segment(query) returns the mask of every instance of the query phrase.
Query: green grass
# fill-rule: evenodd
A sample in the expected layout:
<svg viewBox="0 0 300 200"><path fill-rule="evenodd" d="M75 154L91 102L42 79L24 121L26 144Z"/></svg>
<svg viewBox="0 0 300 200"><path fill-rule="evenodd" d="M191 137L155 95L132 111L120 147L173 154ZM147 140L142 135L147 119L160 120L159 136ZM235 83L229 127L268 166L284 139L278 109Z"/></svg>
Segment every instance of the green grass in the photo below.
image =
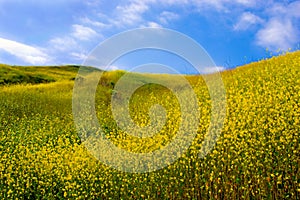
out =
<svg viewBox="0 0 300 200"><path fill-rule="evenodd" d="M61 66L25 66L27 67L21 66L12 66L0 64L0 85L26 84L32 84L47 83L65 80L74 80L76 76L80 66L75 65ZM81 71L86 73L90 73L96 70L98 71L97 69L90 67L82 67Z"/></svg>
<svg viewBox="0 0 300 200"><path fill-rule="evenodd" d="M300 145L300 52L296 52L254 63L221 73L226 91L227 113L223 129L215 147L205 158L199 158L198 154L210 120L210 97L202 76L186 76L197 95L200 108L199 127L193 144L176 162L161 170L141 174L120 172L103 164L92 156L83 145L75 129L72 113L72 96L74 81L78 70L77 66L53 67L17 67L4 65L0 65L0 80L7 81L0 86L0 199L205 199L300 199L300 155ZM176 99L170 90L155 84L146 85L137 90L131 98L130 113L136 123L142 126L149 123L148 109L155 103L163 105L166 109L168 120L159 133L154 137L143 139L133 137L118 128L112 117L110 106L110 96L119 92L114 87L125 72L121 71L104 72L97 89L96 106L98 120L106 135L114 144L129 151L138 153L156 150L167 144L175 135L180 123L180 108ZM143 82L148 77L167 80L169 75L134 74L133 82ZM86 68L84 73L92 75L95 71L91 68ZM43 81L35 81L35 77L42 77ZM83 76L81 81L85 82L87 76Z"/></svg>

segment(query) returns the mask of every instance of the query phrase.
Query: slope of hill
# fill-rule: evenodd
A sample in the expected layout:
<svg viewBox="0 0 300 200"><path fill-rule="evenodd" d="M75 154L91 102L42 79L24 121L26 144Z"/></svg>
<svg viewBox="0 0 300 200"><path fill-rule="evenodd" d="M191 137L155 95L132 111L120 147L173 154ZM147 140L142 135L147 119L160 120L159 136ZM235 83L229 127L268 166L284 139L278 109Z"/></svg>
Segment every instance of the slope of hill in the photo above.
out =
<svg viewBox="0 0 300 200"><path fill-rule="evenodd" d="M201 76L187 76L198 98L199 110L199 127L194 141L186 152L182 154L180 159L158 171L143 173L125 173L116 170L94 158L83 144L75 128L72 110L72 95L76 68L38 68L39 70L26 71L5 66L3 71L8 71L4 77L8 77L9 73L16 74L45 75L52 78L57 82L41 84L13 84L0 87L0 196L4 199L15 199L19 198L30 199L300 199L300 133L300 51L246 65L221 73L226 91L226 119L219 138L212 151L204 158L197 157L211 119L210 113L211 101L206 85ZM158 133L148 138L137 138L119 128L112 115L110 103L113 87L124 72L106 72L98 87L95 104L99 127L95 127L95 131L101 130L117 146L129 152L141 153L158 151L174 138L182 122L180 105L170 90L156 85L146 85L135 92L131 97L129 108L131 117L140 127L150 123L149 109L156 104L162 105L166 111L166 123ZM118 154L107 151L107 158L121 158ZM135 75L133 81L143 81L142 75ZM154 77L165 79L169 77L165 75ZM189 128L188 122L182 126ZM93 108L89 108L86 112L90 113ZM165 161L158 157L157 161Z"/></svg>
<svg viewBox="0 0 300 200"><path fill-rule="evenodd" d="M74 80L78 71L80 66L75 65L59 66L13 66L2 64L0 64L0 85L23 84L29 83L30 84L47 83L65 80ZM89 67L82 67L82 71L88 72L99 71L95 68Z"/></svg>

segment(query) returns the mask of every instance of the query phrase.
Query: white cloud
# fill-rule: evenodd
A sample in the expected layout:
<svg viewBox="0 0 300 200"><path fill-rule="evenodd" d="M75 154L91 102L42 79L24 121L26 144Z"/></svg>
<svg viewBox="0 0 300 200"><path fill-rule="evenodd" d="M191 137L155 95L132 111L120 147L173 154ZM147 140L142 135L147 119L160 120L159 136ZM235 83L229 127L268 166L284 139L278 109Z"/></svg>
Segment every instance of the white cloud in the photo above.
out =
<svg viewBox="0 0 300 200"><path fill-rule="evenodd" d="M72 25L73 31L70 33L61 37L57 37L53 38L48 42L49 46L48 47L48 51L55 55L57 56L55 57L61 57L61 55L64 55L64 59L66 59L65 56L66 56L70 59L78 60L82 61L86 58L87 54L82 52L86 52L85 46L86 42L89 42L96 37L102 36L101 35L91 28L87 26L77 24L73 24L75 25ZM87 18L85 20L86 23L94 23L94 21L92 21ZM96 25L100 25L98 24L93 24Z"/></svg>
<svg viewBox="0 0 300 200"><path fill-rule="evenodd" d="M98 5L102 2L98 0L85 0L84 3L89 6L93 7L100 6Z"/></svg>
<svg viewBox="0 0 300 200"><path fill-rule="evenodd" d="M141 28L147 27L152 28L161 28L163 27L159 24L155 22L147 22L146 25L142 25Z"/></svg>
<svg viewBox="0 0 300 200"><path fill-rule="evenodd" d="M273 18L267 23L263 29L259 30L256 36L257 37L256 41L258 45L269 48L272 50L286 50L289 48L293 47L297 42L298 41L299 42L298 30L295 28L290 20L284 20Z"/></svg>
<svg viewBox="0 0 300 200"><path fill-rule="evenodd" d="M272 4L272 6L267 9L267 13L270 15L274 16L289 17L300 17L300 11L299 13L300 7L300 1L296 1L287 5L282 3L276 3Z"/></svg>
<svg viewBox="0 0 300 200"><path fill-rule="evenodd" d="M202 1L196 0L192 0L188 2L189 4L191 3L195 6L202 11L204 7L205 8L212 8L220 12L232 12L231 8L238 7L251 8L256 6L257 4L257 0L200 0Z"/></svg>
<svg viewBox="0 0 300 200"><path fill-rule="evenodd" d="M250 27L254 25L263 23L264 20L260 18L261 17L255 15L250 12L244 12L241 16L239 20L234 26L234 30L238 31L243 30L241 31L249 29Z"/></svg>
<svg viewBox="0 0 300 200"><path fill-rule="evenodd" d="M204 0L202 1L193 1L195 2L195 6L196 4L199 8L208 7L212 7L220 11L223 10L223 11L228 9L226 7L224 4L224 1L222 0L217 0L213 1L209 0Z"/></svg>
<svg viewBox="0 0 300 200"><path fill-rule="evenodd" d="M78 45L74 39L70 37L66 37L60 38L56 37L58 38L54 38L49 41L51 48L54 48L55 50L62 51L72 50L79 47L78 46Z"/></svg>
<svg viewBox="0 0 300 200"><path fill-rule="evenodd" d="M0 49L18 58L27 63L35 65L46 64L50 62L51 60L51 58L45 53L40 49L35 47L31 46L25 44L10 40L2 38L0 38Z"/></svg>
<svg viewBox="0 0 300 200"><path fill-rule="evenodd" d="M84 60L87 58L87 54L83 53L75 52L73 52L69 54L74 58L74 59L83 61Z"/></svg>
<svg viewBox="0 0 300 200"><path fill-rule="evenodd" d="M133 25L142 21L143 21L143 19L141 15L149 9L148 3L151 3L151 1L132 1L129 5L121 6L117 6L116 10L117 16L113 23L118 26L131 25Z"/></svg>
<svg viewBox="0 0 300 200"><path fill-rule="evenodd" d="M182 4L180 5L191 3L191 1L189 0L164 0L163 3L169 5ZM162 3L161 1L160 3Z"/></svg>
<svg viewBox="0 0 300 200"><path fill-rule="evenodd" d="M82 40L89 40L98 35L96 31L89 27L84 26L82 25L76 24L71 27L73 27L73 31L75 31L71 34L77 39Z"/></svg>
<svg viewBox="0 0 300 200"><path fill-rule="evenodd" d="M236 0L234 1L233 2L249 7L252 7L256 5L257 1L253 0Z"/></svg>
<svg viewBox="0 0 300 200"><path fill-rule="evenodd" d="M300 18L300 11L299 13L300 9L300 1L295 1L297 2L293 2L289 5L287 14L292 17L299 18Z"/></svg>
<svg viewBox="0 0 300 200"><path fill-rule="evenodd" d="M69 35L61 37L57 37L52 39L48 42L48 52L51 52L51 54L56 55L56 58L70 59L73 60L82 61L86 58L86 54L82 53L83 52L84 52L83 42L79 43L78 42L77 38L72 34L69 34Z"/></svg>
<svg viewBox="0 0 300 200"><path fill-rule="evenodd" d="M159 19L159 21L164 24L168 24L169 21L175 20L179 18L179 15L173 12L165 11L164 11L160 14Z"/></svg>
<svg viewBox="0 0 300 200"><path fill-rule="evenodd" d="M280 3L275 3L268 7L265 12L269 16L269 20L265 23L262 29L257 32L256 37L256 44L265 48L269 48L271 50L279 50L279 49L284 51L294 47L298 43L300 42L300 29L299 25L300 11L299 13L300 7L300 1L296 1L288 4Z"/></svg>
<svg viewBox="0 0 300 200"><path fill-rule="evenodd" d="M221 11L228 11L233 5L247 7L252 7L256 5L257 0L213 0L215 1L207 0L166 0L162 1L154 0L142 0L144 1L136 0L130 0L125 3L125 1L121 1L115 9L114 14L109 16L110 17L105 16L106 19L108 19L111 28L115 27L119 28L138 27L152 27L151 23L154 19L147 19L144 15L146 12L151 11L152 7L179 7L183 9L192 7L197 8L198 12L202 11L202 10L207 8L216 10ZM160 23L161 24L167 25L169 21L175 20L180 17L177 13L166 11L162 11L162 13L158 16L156 24ZM106 27L108 24L91 22L90 20L84 19L85 23L88 23L100 26Z"/></svg>
<svg viewBox="0 0 300 200"><path fill-rule="evenodd" d="M215 1L207 0L166 0L162 1L154 0L129 0L127 1L119 1L122 3L119 3L111 14L103 16L103 13L99 14L101 17L101 19L105 19L109 22L103 23L98 21L94 21L87 18L80 19L84 23L104 28L118 28L141 27L149 26L149 22L153 21L157 24L167 24L172 20L176 20L181 16L176 13L167 11L162 11L158 17L156 22L153 18L150 19L145 16L145 13L152 12L152 7L166 7L170 8L173 7L177 7L183 9L197 8L190 11L195 13L196 9L199 13L203 13L203 9L213 9L219 11L229 11L229 7L234 6L252 7L256 5L257 0L213 0Z"/></svg>
<svg viewBox="0 0 300 200"><path fill-rule="evenodd" d="M111 26L111 24L106 24L102 22L98 21L91 20L91 19L87 17L82 17L84 18L81 18L78 20L85 24L94 26L95 27L103 29L108 28L112 27Z"/></svg>
<svg viewBox="0 0 300 200"><path fill-rule="evenodd" d="M166 2L162 2L155 0L142 0L144 1L136 0L131 0L125 5L121 5L123 4L118 5L114 11L114 15L110 16L110 20L107 16L103 18L107 18L110 24L110 28L118 28L139 27L162 27L160 23L152 20L154 19L148 19L142 15L146 14L145 13L151 9L151 6L155 6L159 3L166 4ZM171 12L165 12L163 16L159 16L161 17L165 17L164 21L168 20L171 20L171 18L175 18L175 14L174 13L172 17ZM160 21L160 18L157 20Z"/></svg>

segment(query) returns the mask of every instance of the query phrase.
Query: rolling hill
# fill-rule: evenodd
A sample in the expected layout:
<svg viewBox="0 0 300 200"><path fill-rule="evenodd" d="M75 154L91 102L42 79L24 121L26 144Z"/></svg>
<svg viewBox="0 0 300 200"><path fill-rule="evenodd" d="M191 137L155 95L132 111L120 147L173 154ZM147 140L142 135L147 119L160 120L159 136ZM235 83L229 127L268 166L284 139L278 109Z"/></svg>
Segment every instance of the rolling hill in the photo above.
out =
<svg viewBox="0 0 300 200"><path fill-rule="evenodd" d="M78 66L44 67L20 67L0 65L0 196L4 199L173 199L300 199L300 193L300 134L300 51L297 51L221 72L226 94L226 114L224 126L214 147L204 158L198 156L211 121L211 98L202 76L192 75L186 77L197 96L199 108L196 113L199 124L195 138L187 150L182 153L176 161L157 171L141 173L127 173L117 170L95 158L88 149L82 135L92 135L89 131L78 134L74 121L72 110L72 93ZM122 95L114 87L125 71L104 72L96 91L95 106L86 110L90 114L95 108L98 124L92 124L96 133L101 133L115 145L121 149L138 154L159 151L172 142L182 124L188 135L191 124L182 118L180 103L168 88L153 84L147 84L137 90L130 98L129 111L130 116L137 125L144 127L150 124L151 120L161 116L148 116L152 106L158 104L165 108L166 122L158 132L151 137L143 138L136 137L130 134L134 129L130 126L127 132L118 127L111 110L111 95ZM108 159L125 159L108 148L107 155ZM133 82L142 82L147 74L134 74ZM156 75L151 78L167 80L169 75ZM164 162L169 158L156 157L155 161ZM93 118L86 114L85 120L93 122ZM93 69L87 68L87 74L94 74ZM127 158L128 165L136 160ZM186 88L180 88L184 94ZM120 108L119 112L125 111Z"/></svg>

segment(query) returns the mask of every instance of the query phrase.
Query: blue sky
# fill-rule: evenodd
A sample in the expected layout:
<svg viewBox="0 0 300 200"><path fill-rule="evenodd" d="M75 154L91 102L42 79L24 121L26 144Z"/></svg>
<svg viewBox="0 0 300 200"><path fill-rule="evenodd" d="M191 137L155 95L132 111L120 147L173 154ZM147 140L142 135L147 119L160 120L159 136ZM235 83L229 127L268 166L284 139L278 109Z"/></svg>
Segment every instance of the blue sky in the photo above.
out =
<svg viewBox="0 0 300 200"><path fill-rule="evenodd" d="M131 0L84 0L25 0L0 0L0 63L20 65L46 65L81 64L89 53L101 42L115 34L134 28L149 27L159 27L172 29L185 34L197 41L209 54L220 68L234 67L265 58L271 53L275 54L278 50L299 49L300 37L300 1L250 0ZM126 68L126 65L134 65L136 57L129 57L126 61L117 63L113 68Z"/></svg>

